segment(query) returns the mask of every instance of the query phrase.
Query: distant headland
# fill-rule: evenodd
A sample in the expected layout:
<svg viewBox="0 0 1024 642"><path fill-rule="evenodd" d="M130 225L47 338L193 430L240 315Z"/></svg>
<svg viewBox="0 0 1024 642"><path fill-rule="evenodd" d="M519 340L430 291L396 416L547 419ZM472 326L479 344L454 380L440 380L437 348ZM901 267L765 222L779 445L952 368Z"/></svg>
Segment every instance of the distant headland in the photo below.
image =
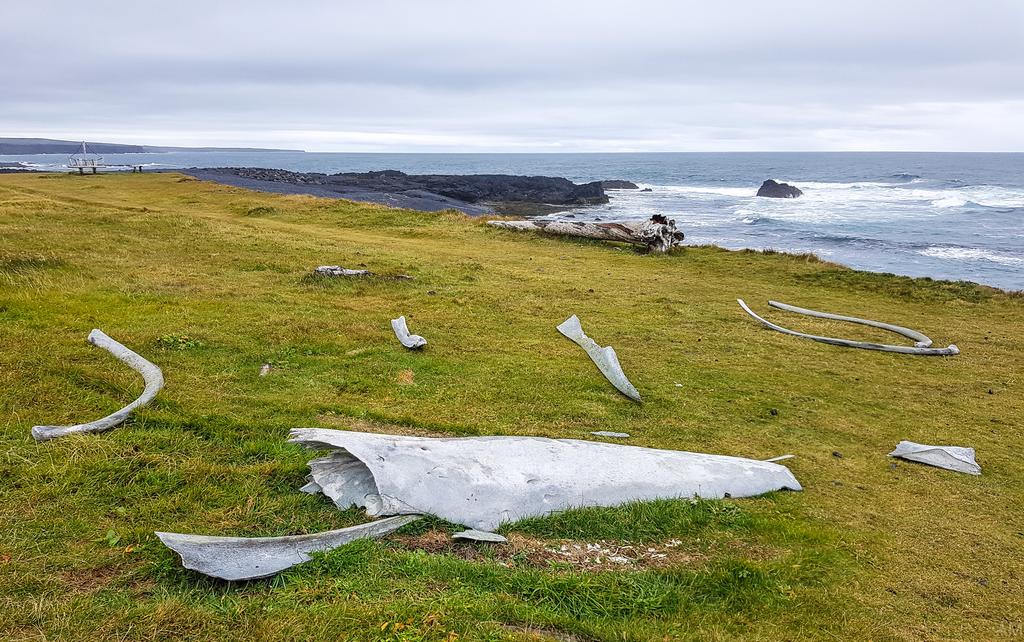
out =
<svg viewBox="0 0 1024 642"><path fill-rule="evenodd" d="M138 145L85 141L89 151L98 154L133 153L191 152L300 152L304 150L237 147L186 147ZM41 138L22 138L0 137L0 155L53 154L72 154L80 151L83 142Z"/></svg>

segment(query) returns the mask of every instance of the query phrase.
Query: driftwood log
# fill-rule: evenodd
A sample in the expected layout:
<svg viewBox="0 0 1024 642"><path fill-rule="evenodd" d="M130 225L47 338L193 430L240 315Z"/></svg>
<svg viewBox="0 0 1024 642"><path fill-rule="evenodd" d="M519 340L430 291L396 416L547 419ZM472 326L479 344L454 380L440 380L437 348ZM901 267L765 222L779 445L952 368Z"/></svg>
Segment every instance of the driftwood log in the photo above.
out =
<svg viewBox="0 0 1024 642"><path fill-rule="evenodd" d="M622 242L643 246L650 252L663 253L682 242L685 234L676 228L674 221L658 214L645 221L595 222L544 219L521 221L489 221L490 225L504 229L534 231L550 234Z"/></svg>

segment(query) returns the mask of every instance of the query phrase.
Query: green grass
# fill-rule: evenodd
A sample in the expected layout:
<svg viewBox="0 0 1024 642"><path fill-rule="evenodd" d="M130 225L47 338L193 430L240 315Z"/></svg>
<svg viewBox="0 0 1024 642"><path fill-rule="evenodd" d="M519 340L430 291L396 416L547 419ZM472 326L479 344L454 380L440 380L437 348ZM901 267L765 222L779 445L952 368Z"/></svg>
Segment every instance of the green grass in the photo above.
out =
<svg viewBox="0 0 1024 642"><path fill-rule="evenodd" d="M804 256L686 247L667 256L642 256L625 247L503 232L453 213L428 214L305 197L264 195L164 174L108 176L2 175L0 185L0 638L17 640L550 640L1011 639L1023 635L1024 476L1019 459L1024 297L974 285L856 272ZM587 439L591 430L630 432L630 444L763 458L784 454L806 491L724 502L664 501L564 513L505 526L511 549L448 544L444 535L456 527L434 519L408 526L398 538L352 544L268 580L229 586L187 571L153 536L154 530L255 536L306 533L360 523L366 516L299 492L311 455L285 443L288 430L301 425L445 435L516 434ZM791 328L857 338L893 339L876 330L768 311L766 299L905 324L964 351L955 358L922 358L837 348L772 333L743 315L736 297ZM137 375L84 340L94 326L160 365L168 383L155 401L114 432L34 443L30 427L95 419L134 399L142 387ZM635 405L610 387L581 351L553 328L574 312L599 344L612 345L645 401ZM975 446L985 474L973 477L885 458L900 439ZM663 563L610 566L561 561L551 550L599 541L674 550ZM421 352L407 352L393 339L388 320L401 314L431 343ZM367 268L379 276L342 281L309 278L321 263Z"/></svg>

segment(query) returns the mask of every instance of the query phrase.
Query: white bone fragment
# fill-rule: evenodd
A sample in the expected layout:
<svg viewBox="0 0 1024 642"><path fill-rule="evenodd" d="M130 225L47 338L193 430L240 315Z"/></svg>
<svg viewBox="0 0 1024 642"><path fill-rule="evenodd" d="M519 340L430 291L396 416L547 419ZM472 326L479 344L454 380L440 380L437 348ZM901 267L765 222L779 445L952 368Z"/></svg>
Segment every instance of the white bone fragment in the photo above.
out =
<svg viewBox="0 0 1024 642"><path fill-rule="evenodd" d="M329 449L332 454L313 461L307 492L321 491L345 508L354 503L365 506L368 515L432 514L475 530L494 531L500 524L577 507L619 505L627 502L663 498L699 498L748 497L782 489L801 490L801 485L783 465L736 457L646 448L604 442L520 437L423 438L313 428L292 430L290 441L314 449Z"/></svg>
<svg viewBox="0 0 1024 642"><path fill-rule="evenodd" d="M259 371L259 376L264 377L268 375L271 369L271 365L268 363L264 363L261 367Z"/></svg>
<svg viewBox="0 0 1024 642"><path fill-rule="evenodd" d="M75 433L98 432L109 430L123 423L135 409L151 402L164 384L164 379L160 368L97 329L93 329L88 336L89 343L108 351L118 359L141 374L145 383L144 391L137 399L116 412L97 420L88 423L66 426L34 426L31 431L33 437L40 442Z"/></svg>
<svg viewBox="0 0 1024 642"><path fill-rule="evenodd" d="M347 277L370 276L373 274L367 270L356 270L343 268L340 266L320 266L315 269L315 273L325 276L334 277Z"/></svg>
<svg viewBox="0 0 1024 642"><path fill-rule="evenodd" d="M422 336L410 334L404 315L396 319L391 319L391 324L396 336L402 345L410 349L417 349L426 345L427 341Z"/></svg>
<svg viewBox="0 0 1024 642"><path fill-rule="evenodd" d="M458 540L468 540L480 542L495 543L505 543L509 540L503 536L496 533L470 529L453 534L451 538Z"/></svg>
<svg viewBox="0 0 1024 642"><path fill-rule="evenodd" d="M913 339L918 343L914 347L866 342L808 334L788 329L768 321L752 311L742 299L736 299L742 309L755 319L767 327L782 333L833 345L923 356L950 356L959 354L958 346L952 344L946 348L923 347L924 343L931 344L931 340L921 333L899 326L853 317L846 317L808 310L774 302L770 302L774 307L812 316L858 323L892 331Z"/></svg>
<svg viewBox="0 0 1024 642"><path fill-rule="evenodd" d="M640 402L641 398L639 393L623 373L615 352L612 347L601 347L583 332L580 321L576 315L572 316L556 327L559 332L582 347L603 374L615 388L631 399Z"/></svg>
<svg viewBox="0 0 1024 642"><path fill-rule="evenodd" d="M889 456L926 464L958 472L976 475L981 475L981 469L975 460L975 449L967 447L925 445L904 440L899 443L896 448Z"/></svg>
<svg viewBox="0 0 1024 642"><path fill-rule="evenodd" d="M622 432L599 431L590 432L591 435L602 437L615 438L629 438L631 434Z"/></svg>
<svg viewBox="0 0 1024 642"><path fill-rule="evenodd" d="M268 577L309 560L313 552L329 551L358 539L382 537L419 518L413 515L405 515L380 520L347 528L305 535L255 538L209 536L161 532L155 533L162 543L180 555L184 567L216 578L231 581L241 581Z"/></svg>

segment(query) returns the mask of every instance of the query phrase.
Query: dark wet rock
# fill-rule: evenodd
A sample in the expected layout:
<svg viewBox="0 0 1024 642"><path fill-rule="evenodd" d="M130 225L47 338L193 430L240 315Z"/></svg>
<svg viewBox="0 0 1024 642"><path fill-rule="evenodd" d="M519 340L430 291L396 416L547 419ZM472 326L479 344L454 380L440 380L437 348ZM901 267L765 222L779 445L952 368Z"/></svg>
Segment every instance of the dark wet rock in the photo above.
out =
<svg viewBox="0 0 1024 642"><path fill-rule="evenodd" d="M653 190L654 189L647 187L649 188L644 188L639 191L643 192L652 192Z"/></svg>
<svg viewBox="0 0 1024 642"><path fill-rule="evenodd" d="M204 169L194 168L184 171L196 177L248 188L281 193L303 193L387 204L395 206L426 211L456 209L471 215L485 214L503 210L508 205L558 208L602 204L609 201L600 181L577 185L565 178L536 176L494 175L411 175L395 170L333 174L292 172L287 170L258 168L220 168Z"/></svg>
<svg viewBox="0 0 1024 642"><path fill-rule="evenodd" d="M608 180L600 181L603 188L607 190L610 189L616 190L621 189L639 189L639 186L629 181L616 179L617 180Z"/></svg>
<svg viewBox="0 0 1024 642"><path fill-rule="evenodd" d="M763 183L755 195L760 197L781 198L795 198L800 196L804 193L796 187L785 183L780 183L768 178Z"/></svg>

